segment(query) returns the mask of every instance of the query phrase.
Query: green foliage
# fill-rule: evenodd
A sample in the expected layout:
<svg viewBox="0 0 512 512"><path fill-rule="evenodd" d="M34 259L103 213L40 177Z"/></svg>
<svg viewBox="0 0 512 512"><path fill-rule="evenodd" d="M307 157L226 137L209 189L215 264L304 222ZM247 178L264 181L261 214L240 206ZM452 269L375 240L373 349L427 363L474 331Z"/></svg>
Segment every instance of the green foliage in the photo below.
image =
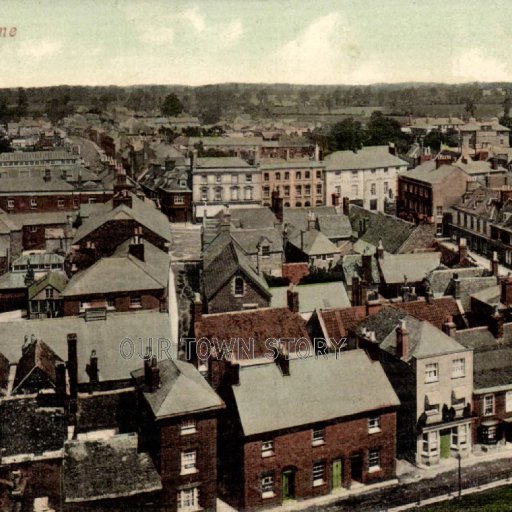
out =
<svg viewBox="0 0 512 512"><path fill-rule="evenodd" d="M343 273L341 265L337 265L329 269L318 268L314 267L310 267L310 273L306 276L301 279L300 284L309 284L331 282L335 282L343 280Z"/></svg>
<svg viewBox="0 0 512 512"><path fill-rule="evenodd" d="M512 501L512 487L504 487L502 488L494 489L480 493L464 496L460 499L455 499L419 509L423 512L475 512L479 511L492 512L507 512L511 509L510 504Z"/></svg>
<svg viewBox="0 0 512 512"><path fill-rule="evenodd" d="M183 112L183 105L178 97L175 93L169 93L165 98L161 110L163 115L168 116L177 116Z"/></svg>
<svg viewBox="0 0 512 512"><path fill-rule="evenodd" d="M332 128L329 135L328 148L330 151L349 150L358 150L363 146L364 136L364 132L361 123L353 118L349 117L340 122L335 124Z"/></svg>

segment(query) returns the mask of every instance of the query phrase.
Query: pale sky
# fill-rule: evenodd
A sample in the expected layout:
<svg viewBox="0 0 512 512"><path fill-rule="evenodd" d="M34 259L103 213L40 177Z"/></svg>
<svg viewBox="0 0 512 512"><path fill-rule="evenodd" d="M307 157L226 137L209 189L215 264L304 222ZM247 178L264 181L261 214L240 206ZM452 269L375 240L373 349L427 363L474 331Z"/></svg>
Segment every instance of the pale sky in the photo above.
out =
<svg viewBox="0 0 512 512"><path fill-rule="evenodd" d="M17 27L16 37L0 37L0 87L61 85L202 84L229 82L320 84L364 84L380 82L429 81L453 83L475 81L512 81L512 0L160 0L0 0L0 27Z"/></svg>

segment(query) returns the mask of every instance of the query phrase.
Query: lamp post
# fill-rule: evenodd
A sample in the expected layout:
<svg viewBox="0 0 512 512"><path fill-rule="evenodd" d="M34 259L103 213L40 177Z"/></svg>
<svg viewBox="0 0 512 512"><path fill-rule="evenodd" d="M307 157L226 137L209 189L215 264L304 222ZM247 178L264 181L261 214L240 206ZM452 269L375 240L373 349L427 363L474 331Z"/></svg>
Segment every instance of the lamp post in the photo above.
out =
<svg viewBox="0 0 512 512"><path fill-rule="evenodd" d="M462 458L460 453L457 453L456 458L457 456L458 464L458 497L461 498L462 490L461 470L461 460Z"/></svg>

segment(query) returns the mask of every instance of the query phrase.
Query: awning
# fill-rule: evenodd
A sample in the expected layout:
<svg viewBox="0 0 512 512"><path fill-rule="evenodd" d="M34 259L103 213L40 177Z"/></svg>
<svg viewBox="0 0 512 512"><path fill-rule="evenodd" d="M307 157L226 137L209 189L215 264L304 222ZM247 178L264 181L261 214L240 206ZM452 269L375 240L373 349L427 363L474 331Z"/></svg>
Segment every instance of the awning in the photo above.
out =
<svg viewBox="0 0 512 512"><path fill-rule="evenodd" d="M452 390L453 396L455 399L456 400L461 400L465 399L466 393L466 388L461 386L460 387L456 387Z"/></svg>
<svg viewBox="0 0 512 512"><path fill-rule="evenodd" d="M442 402L441 401L440 393L436 391L434 391L426 393L426 398L428 405L438 405Z"/></svg>
<svg viewBox="0 0 512 512"><path fill-rule="evenodd" d="M486 420L481 423L481 426L486 427L496 426L499 422L498 420Z"/></svg>

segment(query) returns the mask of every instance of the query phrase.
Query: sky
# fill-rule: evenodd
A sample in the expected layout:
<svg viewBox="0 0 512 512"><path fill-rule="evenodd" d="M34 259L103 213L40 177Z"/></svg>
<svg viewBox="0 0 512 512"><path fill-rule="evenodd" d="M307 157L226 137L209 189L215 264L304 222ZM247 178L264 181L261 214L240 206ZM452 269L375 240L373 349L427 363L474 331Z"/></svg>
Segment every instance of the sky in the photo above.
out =
<svg viewBox="0 0 512 512"><path fill-rule="evenodd" d="M358 84L412 82L454 83L480 81L512 81L512 0L148 0L0 0L0 87L66 85L102 85L167 84L199 85L229 82L319 84ZM16 36L9 37L10 27L16 27Z"/></svg>

